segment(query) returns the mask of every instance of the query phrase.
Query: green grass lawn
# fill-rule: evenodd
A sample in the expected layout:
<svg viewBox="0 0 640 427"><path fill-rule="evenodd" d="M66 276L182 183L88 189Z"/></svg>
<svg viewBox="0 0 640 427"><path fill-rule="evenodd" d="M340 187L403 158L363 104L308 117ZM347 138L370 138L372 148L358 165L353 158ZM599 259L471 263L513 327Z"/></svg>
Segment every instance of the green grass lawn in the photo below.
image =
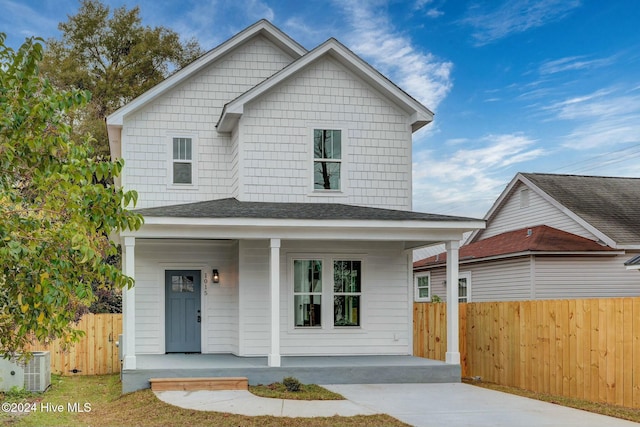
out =
<svg viewBox="0 0 640 427"><path fill-rule="evenodd" d="M345 417L289 418L265 416L257 417L250 417L224 413L199 411L179 408L162 402L148 389L124 395L120 394L121 387L118 374L106 376L86 376L68 377L52 376L52 386L46 393L30 395L26 399L19 396L2 396L2 403L21 402L23 407L27 401L30 411L23 414L0 412L0 425L13 427L32 426L168 426L263 426L405 426L407 425L387 415ZM76 411L81 408L84 412Z"/></svg>

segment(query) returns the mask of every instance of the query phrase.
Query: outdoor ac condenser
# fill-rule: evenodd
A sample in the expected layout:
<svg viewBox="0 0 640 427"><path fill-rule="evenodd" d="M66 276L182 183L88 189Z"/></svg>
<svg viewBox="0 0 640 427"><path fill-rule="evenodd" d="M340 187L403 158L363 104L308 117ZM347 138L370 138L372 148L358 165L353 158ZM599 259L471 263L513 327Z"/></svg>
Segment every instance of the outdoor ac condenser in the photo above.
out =
<svg viewBox="0 0 640 427"><path fill-rule="evenodd" d="M43 392L51 385L51 369L50 352L46 351L40 351L38 352L33 352L33 358L28 362L24 368L24 388L29 391L36 392Z"/></svg>
<svg viewBox="0 0 640 427"><path fill-rule="evenodd" d="M21 363L14 359L0 359L0 390L5 391L9 391L12 387L23 388L28 391L35 392L43 392L48 388L51 382L50 352L46 351L33 352L33 356L27 364Z"/></svg>

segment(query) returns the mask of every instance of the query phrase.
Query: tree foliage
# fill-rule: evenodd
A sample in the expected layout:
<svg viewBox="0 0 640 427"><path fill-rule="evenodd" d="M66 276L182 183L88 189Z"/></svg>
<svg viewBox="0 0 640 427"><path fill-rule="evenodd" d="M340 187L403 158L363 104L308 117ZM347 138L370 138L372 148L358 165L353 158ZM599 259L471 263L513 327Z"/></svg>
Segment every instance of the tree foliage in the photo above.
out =
<svg viewBox="0 0 640 427"><path fill-rule="evenodd" d="M0 356L23 350L30 339L62 338L63 344L77 340L81 334L71 323L79 312L94 301L92 283L100 289L131 286L134 282L107 260L117 254L117 247L107 236L125 229L138 229L142 223L142 216L125 208L135 204L138 195L105 183L120 175L124 161L109 162L94 154L90 137L75 141L70 138L72 117L85 108L90 98L89 92L79 90L59 91L39 74L39 64L43 55L43 46L40 40L29 39L16 51L5 47L6 34L0 33L0 309Z"/></svg>
<svg viewBox="0 0 640 427"><path fill-rule="evenodd" d="M108 154L109 149L104 120L106 116L165 79L173 70L181 68L202 54L202 50L194 39L181 43L178 33L163 27L147 27L142 25L139 6L127 11L125 6L115 8L110 15L110 9L98 0L82 0L77 14L69 17L67 22L58 24L63 36L61 40L49 39L42 67L44 73L58 88L89 90L92 94L92 98L83 114L76 118L75 131L80 134L90 133L96 138L99 154Z"/></svg>

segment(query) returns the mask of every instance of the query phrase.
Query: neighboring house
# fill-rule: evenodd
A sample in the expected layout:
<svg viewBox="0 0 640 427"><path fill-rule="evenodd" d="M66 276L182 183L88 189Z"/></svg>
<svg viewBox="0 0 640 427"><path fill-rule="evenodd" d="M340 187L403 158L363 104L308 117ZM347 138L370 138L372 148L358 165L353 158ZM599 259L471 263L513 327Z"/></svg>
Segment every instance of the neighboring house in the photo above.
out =
<svg viewBox="0 0 640 427"><path fill-rule="evenodd" d="M608 297L640 296L640 276L634 270L640 267L640 178L627 178L519 173L506 188L485 217L487 228L472 233L467 243L460 248L459 297L460 302L511 300ZM414 271L417 300L429 301L433 295L444 296L445 274L443 266L447 254L439 254L414 262Z"/></svg>
<svg viewBox="0 0 640 427"><path fill-rule="evenodd" d="M135 279L135 286L124 294L123 390L129 391L149 384L127 379L142 368L141 356L171 353L230 354L243 357L266 356L269 367L279 367L284 356L412 355L412 249L445 242L452 261L447 274L457 278L457 247L463 233L485 226L482 220L412 212L412 134L433 120L430 111L333 38L309 52L264 19L238 34L106 118L112 155L126 161L120 184L139 193L138 207L146 222L139 231L121 233L124 272ZM447 363L460 364L456 338L448 349ZM170 375L175 361L160 366Z"/></svg>

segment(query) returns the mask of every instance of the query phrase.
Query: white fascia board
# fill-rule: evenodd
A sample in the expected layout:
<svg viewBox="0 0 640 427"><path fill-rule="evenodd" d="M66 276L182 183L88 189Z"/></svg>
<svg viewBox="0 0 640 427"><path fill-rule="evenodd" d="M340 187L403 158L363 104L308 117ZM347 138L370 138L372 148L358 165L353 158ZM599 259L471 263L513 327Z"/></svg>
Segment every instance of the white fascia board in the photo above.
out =
<svg viewBox="0 0 640 427"><path fill-rule="evenodd" d="M235 125L238 118L235 114L242 113L243 105L265 93L307 66L325 55L330 55L405 111L411 115L412 129L415 131L433 120L433 113L426 107L403 91L335 39L331 38L327 41L271 77L227 104L221 115L217 125L218 133L229 133Z"/></svg>
<svg viewBox="0 0 640 427"><path fill-rule="evenodd" d="M617 245L616 249L627 250L640 250L640 245L636 244L619 244L621 245Z"/></svg>
<svg viewBox="0 0 640 427"><path fill-rule="evenodd" d="M485 221L489 222L491 218L503 203L512 190L522 177L519 172L510 182L505 188L500 195L496 200L488 211L483 218ZM481 229L477 229L471 234L467 240L467 243L473 243L478 235L481 231Z"/></svg>
<svg viewBox="0 0 640 427"><path fill-rule="evenodd" d="M464 232L484 225L481 221L458 222L438 222L428 223L417 221L317 221L239 218L205 219L180 218L148 218L138 231L123 231L121 235L142 238L210 238L221 239L264 238L277 237L285 239L346 240L374 240L435 242L459 240Z"/></svg>
<svg viewBox="0 0 640 427"><path fill-rule="evenodd" d="M186 80L201 70L248 40L259 34L263 35L294 58L304 55L307 51L300 45L266 20L261 20L205 54L149 90L107 117L107 125L123 125L124 117L142 107L157 97Z"/></svg>

